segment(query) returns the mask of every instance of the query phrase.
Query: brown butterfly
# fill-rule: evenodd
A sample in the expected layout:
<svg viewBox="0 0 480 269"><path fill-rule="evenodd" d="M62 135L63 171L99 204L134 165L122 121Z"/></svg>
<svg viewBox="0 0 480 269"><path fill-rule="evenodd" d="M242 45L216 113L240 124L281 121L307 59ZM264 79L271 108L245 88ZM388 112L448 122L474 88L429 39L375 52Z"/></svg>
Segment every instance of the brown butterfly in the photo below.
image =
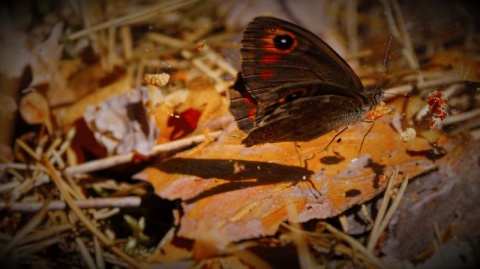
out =
<svg viewBox="0 0 480 269"><path fill-rule="evenodd" d="M241 70L233 86L228 89L229 108L241 130L248 134L241 142L248 147L258 144L291 141L309 141L340 127L349 125L363 118L372 108L380 103L383 98L383 90L366 90L353 70L336 52L317 36L306 29L283 20L271 17L257 17L250 22L243 33L241 55L242 55Z"/></svg>

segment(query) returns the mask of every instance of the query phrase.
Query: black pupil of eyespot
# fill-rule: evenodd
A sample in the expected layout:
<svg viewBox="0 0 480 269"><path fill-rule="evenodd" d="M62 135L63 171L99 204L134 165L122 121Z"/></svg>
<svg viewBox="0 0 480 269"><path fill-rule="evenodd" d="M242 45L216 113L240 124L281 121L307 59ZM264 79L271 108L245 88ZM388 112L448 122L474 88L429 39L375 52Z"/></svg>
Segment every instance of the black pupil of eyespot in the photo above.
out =
<svg viewBox="0 0 480 269"><path fill-rule="evenodd" d="M292 37L288 35L279 35L274 38L274 43L276 48L281 50L285 50L289 49L293 45L294 41Z"/></svg>
<svg viewBox="0 0 480 269"><path fill-rule="evenodd" d="M302 96L302 92L298 91L296 92L294 92L290 94L285 98L285 102L289 102L299 98Z"/></svg>

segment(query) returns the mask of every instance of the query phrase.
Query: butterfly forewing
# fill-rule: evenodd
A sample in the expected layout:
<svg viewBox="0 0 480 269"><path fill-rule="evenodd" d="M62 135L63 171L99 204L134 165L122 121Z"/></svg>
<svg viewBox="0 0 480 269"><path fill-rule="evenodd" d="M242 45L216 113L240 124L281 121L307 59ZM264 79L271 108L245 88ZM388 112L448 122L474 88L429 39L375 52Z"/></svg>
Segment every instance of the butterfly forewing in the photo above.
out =
<svg viewBox="0 0 480 269"><path fill-rule="evenodd" d="M243 34L242 41L242 70L245 82L254 99L264 94L268 94L268 90L286 83L318 80L348 88L354 91L363 92L363 87L358 77L346 62L324 42L315 35L307 30L285 21L270 17L256 17L247 27Z"/></svg>

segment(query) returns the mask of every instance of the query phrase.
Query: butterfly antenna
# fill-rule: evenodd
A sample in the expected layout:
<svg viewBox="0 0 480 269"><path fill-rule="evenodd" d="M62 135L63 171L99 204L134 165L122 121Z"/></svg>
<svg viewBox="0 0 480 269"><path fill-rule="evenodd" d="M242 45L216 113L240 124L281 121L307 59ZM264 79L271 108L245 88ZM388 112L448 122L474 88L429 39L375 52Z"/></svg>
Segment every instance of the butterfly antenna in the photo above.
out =
<svg viewBox="0 0 480 269"><path fill-rule="evenodd" d="M390 51L390 48L392 40L393 35L390 35L386 50L384 57L382 68L380 74L379 80L375 88L375 92L377 91L380 86L381 83L386 71L386 67L388 60L388 55ZM375 120L373 120L371 126L367 132L364 136L361 143L357 156L357 158L359 157L364 143L367 136L371 131L372 130L375 123Z"/></svg>
<svg viewBox="0 0 480 269"><path fill-rule="evenodd" d="M388 61L388 57L390 50L390 48L392 40L393 35L390 35L386 50L384 57L382 68L380 74L379 79L375 88L376 91L379 88L386 71L386 66Z"/></svg>

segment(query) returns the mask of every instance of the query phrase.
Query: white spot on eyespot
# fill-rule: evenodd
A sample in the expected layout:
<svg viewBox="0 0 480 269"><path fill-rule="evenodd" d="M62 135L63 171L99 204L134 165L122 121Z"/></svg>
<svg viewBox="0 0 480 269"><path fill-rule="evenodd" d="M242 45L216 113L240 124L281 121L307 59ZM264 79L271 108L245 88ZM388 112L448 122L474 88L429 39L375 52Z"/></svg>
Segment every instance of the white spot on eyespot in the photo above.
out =
<svg viewBox="0 0 480 269"><path fill-rule="evenodd" d="M302 179L305 180L306 180L306 176L303 176Z"/></svg>

